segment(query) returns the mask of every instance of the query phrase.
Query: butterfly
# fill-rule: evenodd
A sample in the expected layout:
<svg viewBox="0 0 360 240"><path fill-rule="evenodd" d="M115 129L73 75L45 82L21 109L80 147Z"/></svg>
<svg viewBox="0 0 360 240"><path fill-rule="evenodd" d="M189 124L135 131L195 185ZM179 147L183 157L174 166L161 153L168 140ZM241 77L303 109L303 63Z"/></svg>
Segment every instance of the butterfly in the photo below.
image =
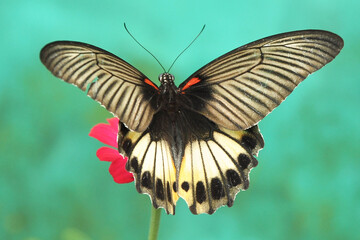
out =
<svg viewBox="0 0 360 240"><path fill-rule="evenodd" d="M118 151L129 158L125 168L134 174L137 192L148 194L155 208L164 208L168 214L175 214L176 201L181 197L186 201L192 214L213 213L223 205L232 206L238 192L249 188L249 171L259 163L255 157L264 146L264 141L257 125L260 121L275 108L310 74L319 69L334 59L343 47L343 39L334 33L320 30L305 30L279 34L261 39L235 49L210 62L194 73L177 87L174 82L174 76L167 72L159 75L160 87L137 69L122 59L102 49L85 43L69 41L58 41L50 43L41 50L40 57L43 64L57 77L78 87L119 118Z"/></svg>

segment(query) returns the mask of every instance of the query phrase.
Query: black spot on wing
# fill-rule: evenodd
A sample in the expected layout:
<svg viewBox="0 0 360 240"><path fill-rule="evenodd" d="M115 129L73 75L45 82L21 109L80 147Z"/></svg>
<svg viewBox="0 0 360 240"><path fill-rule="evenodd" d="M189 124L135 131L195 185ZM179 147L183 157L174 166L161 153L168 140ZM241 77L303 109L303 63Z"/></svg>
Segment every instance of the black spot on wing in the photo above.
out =
<svg viewBox="0 0 360 240"><path fill-rule="evenodd" d="M185 182L182 183L181 186L182 189L187 192L189 189L189 183L185 181Z"/></svg>
<svg viewBox="0 0 360 240"><path fill-rule="evenodd" d="M189 207L189 208L191 212L195 215L198 214L196 209L196 205L194 204Z"/></svg>
<svg viewBox="0 0 360 240"><path fill-rule="evenodd" d="M245 148L249 150L249 152L252 152L255 148L257 145L257 140L252 137L245 135L244 135L241 140L241 145Z"/></svg>
<svg viewBox="0 0 360 240"><path fill-rule="evenodd" d="M242 169L246 169L250 163L251 161L249 157L245 154L240 154L238 157L238 162Z"/></svg>
<svg viewBox="0 0 360 240"><path fill-rule="evenodd" d="M134 169L135 173L138 173L139 169L138 161L137 157L133 157L130 162L130 166Z"/></svg>
<svg viewBox="0 0 360 240"><path fill-rule="evenodd" d="M167 193L168 202L172 202L172 198L170 185L168 181L167 180L167 185L166 189Z"/></svg>
<svg viewBox="0 0 360 240"><path fill-rule="evenodd" d="M151 175L149 171L145 171L142 176L141 179L141 185L146 188L151 189L152 187Z"/></svg>
<svg viewBox="0 0 360 240"><path fill-rule="evenodd" d="M225 196L225 194L223 186L219 178L213 178L211 181L211 195L213 199L218 200L223 197Z"/></svg>
<svg viewBox="0 0 360 240"><path fill-rule="evenodd" d="M177 183L175 182L173 182L173 191L176 192L177 192Z"/></svg>
<svg viewBox="0 0 360 240"><path fill-rule="evenodd" d="M259 129L257 125L254 126L246 130L246 132L250 133L256 140L259 145L260 148L263 148L264 146L264 141L262 136L259 131Z"/></svg>
<svg viewBox="0 0 360 240"><path fill-rule="evenodd" d="M164 190L163 184L161 180L161 179L158 178L156 181L156 188L155 186L156 197L160 199L160 200L164 200L165 199Z"/></svg>
<svg viewBox="0 0 360 240"><path fill-rule="evenodd" d="M125 140L122 145L122 147L124 150L127 156L131 156L130 155L132 148L132 143L130 139L125 139Z"/></svg>
<svg viewBox="0 0 360 240"><path fill-rule="evenodd" d="M231 186L229 187L234 187L240 184L241 184L241 179L238 173L234 170L231 169L226 171L226 176L228 183Z"/></svg>
<svg viewBox="0 0 360 240"><path fill-rule="evenodd" d="M202 203L206 200L206 193L205 188L203 182L199 181L198 183L197 181L196 188L196 201L201 204Z"/></svg>

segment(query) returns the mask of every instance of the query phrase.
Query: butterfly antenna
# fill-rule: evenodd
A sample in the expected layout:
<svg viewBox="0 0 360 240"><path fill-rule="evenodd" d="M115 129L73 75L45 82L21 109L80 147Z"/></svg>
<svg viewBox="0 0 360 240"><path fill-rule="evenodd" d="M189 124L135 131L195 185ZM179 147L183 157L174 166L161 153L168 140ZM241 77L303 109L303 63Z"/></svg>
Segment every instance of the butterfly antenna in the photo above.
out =
<svg viewBox="0 0 360 240"><path fill-rule="evenodd" d="M129 31L127 28L126 23L124 23L124 27L125 29L128 33L134 40L137 43L146 51L157 61L164 71L165 72L166 72L165 68L163 66L157 58L148 50L138 41L135 38Z"/></svg>
<svg viewBox="0 0 360 240"><path fill-rule="evenodd" d="M187 49L191 46L196 39L200 36L204 29L206 25L204 23L204 25L201 30L198 34L185 49L177 56L171 65L167 72L169 72L176 61Z"/></svg>

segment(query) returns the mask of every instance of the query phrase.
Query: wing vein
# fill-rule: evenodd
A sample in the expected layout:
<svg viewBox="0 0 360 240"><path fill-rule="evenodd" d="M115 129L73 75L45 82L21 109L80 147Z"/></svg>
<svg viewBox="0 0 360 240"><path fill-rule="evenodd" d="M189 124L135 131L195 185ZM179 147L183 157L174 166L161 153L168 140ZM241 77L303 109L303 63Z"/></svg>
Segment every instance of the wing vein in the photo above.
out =
<svg viewBox="0 0 360 240"><path fill-rule="evenodd" d="M241 99L237 97L237 96L227 89L222 86L223 85L217 85L220 87L224 90L230 95L232 96L240 102L246 106L255 113L261 117L264 117L264 115L256 109ZM239 111L243 111L251 120L255 120L253 118L240 108L234 104L233 104ZM224 95L222 95L224 99L231 103L231 100L229 99ZM253 99L248 98L251 100Z"/></svg>

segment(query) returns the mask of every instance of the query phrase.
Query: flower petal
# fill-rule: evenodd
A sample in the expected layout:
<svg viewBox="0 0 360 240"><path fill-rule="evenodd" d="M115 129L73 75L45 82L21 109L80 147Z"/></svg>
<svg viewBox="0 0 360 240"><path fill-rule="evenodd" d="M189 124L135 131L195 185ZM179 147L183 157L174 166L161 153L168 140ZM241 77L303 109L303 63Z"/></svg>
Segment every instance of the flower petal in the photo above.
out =
<svg viewBox="0 0 360 240"><path fill-rule="evenodd" d="M120 157L122 157L117 150L112 148L106 147L102 147L97 150L96 155L99 159L101 161L107 161L112 162L118 159L120 155Z"/></svg>
<svg viewBox="0 0 360 240"><path fill-rule="evenodd" d="M113 128L113 126L103 123L101 123L96 125L90 130L89 136L96 138L98 140L103 143L111 146L117 148L117 138L118 130Z"/></svg>
<svg viewBox="0 0 360 240"><path fill-rule="evenodd" d="M117 131L115 132L118 132L119 124L119 119L115 117L113 118L107 119L108 122L112 127L113 128Z"/></svg>
<svg viewBox="0 0 360 240"><path fill-rule="evenodd" d="M96 154L100 161L107 161L112 162L110 166L109 171L113 178L116 183L128 183L134 181L134 179L133 174L126 171L125 166L127 161L127 157L124 158L117 150L107 147L102 147L98 149Z"/></svg>
<svg viewBox="0 0 360 240"><path fill-rule="evenodd" d="M109 171L113 178L116 183L128 183L134 181L133 174L126 171L125 166L127 161L127 157L124 158L117 150L112 148L106 147L102 147L97 150L96 154L100 161L107 161L111 162L109 169ZM90 131L89 136L93 137L102 142L116 148L118 147L117 141L119 118L112 118L107 120L109 124L105 124L103 123L95 125Z"/></svg>
<svg viewBox="0 0 360 240"><path fill-rule="evenodd" d="M116 183L128 183L134 181L134 179L133 174L126 171L125 167L127 160L127 158L125 158L119 157L118 159L112 162L110 166L109 171L113 178Z"/></svg>

